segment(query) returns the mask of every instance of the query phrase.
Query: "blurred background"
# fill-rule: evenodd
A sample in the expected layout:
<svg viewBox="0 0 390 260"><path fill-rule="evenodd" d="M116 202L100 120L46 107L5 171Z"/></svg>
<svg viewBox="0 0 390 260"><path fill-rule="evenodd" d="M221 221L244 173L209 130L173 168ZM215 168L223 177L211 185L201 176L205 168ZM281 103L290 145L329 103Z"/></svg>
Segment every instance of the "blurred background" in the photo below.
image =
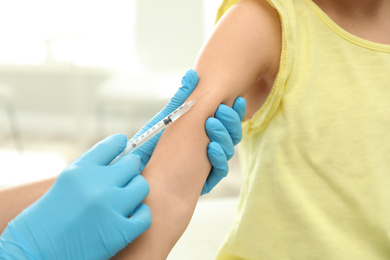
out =
<svg viewBox="0 0 390 260"><path fill-rule="evenodd" d="M58 175L63 168L99 140L111 134L125 133L129 138L165 105L171 95L175 93L185 72L192 67L198 52L207 36L213 30L216 11L222 0L34 0L16 0L10 1L0 0L0 188L38 180ZM236 155L231 161L229 177L220 184L211 195L203 196L202 199L238 196L240 184L240 171Z"/></svg>

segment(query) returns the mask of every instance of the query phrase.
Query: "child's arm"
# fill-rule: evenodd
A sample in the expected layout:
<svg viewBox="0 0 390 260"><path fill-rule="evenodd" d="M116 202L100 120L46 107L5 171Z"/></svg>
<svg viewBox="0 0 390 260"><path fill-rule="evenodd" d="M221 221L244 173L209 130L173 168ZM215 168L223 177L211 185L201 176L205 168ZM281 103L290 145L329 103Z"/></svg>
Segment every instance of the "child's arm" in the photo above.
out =
<svg viewBox="0 0 390 260"><path fill-rule="evenodd" d="M190 220L201 190L210 168L206 150L209 141L204 130L204 125L207 118L212 116L220 103L231 105L235 98L246 93L258 80L275 77L278 68L281 49L281 33L278 15L275 10L264 1L245 0L235 6L222 18L210 39L201 51L196 63L195 68L199 75L199 84L188 100L194 99L206 93L195 105L192 110L165 130L159 142L149 163L142 173L150 185L150 193L145 202L151 208L153 220L151 228L117 256L120 259L165 259L176 242L184 231Z"/></svg>

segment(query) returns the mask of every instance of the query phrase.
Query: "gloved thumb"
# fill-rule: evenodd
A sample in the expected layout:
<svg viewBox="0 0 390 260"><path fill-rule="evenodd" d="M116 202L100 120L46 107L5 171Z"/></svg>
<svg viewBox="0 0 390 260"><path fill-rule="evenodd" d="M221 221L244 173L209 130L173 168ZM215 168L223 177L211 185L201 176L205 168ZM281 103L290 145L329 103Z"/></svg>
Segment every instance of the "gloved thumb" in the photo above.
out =
<svg viewBox="0 0 390 260"><path fill-rule="evenodd" d="M197 86L199 80L198 75L195 70L191 69L192 70L188 70L182 79L181 84L182 85L179 89L175 94L169 103L168 106L173 105L177 107L184 103L185 101Z"/></svg>
<svg viewBox="0 0 390 260"><path fill-rule="evenodd" d="M127 231L126 232L127 241L130 243L136 238L144 232L149 229L152 223L152 215L150 209L147 205L143 204L140 204L130 218L126 219L125 218L126 225L125 225L123 230Z"/></svg>

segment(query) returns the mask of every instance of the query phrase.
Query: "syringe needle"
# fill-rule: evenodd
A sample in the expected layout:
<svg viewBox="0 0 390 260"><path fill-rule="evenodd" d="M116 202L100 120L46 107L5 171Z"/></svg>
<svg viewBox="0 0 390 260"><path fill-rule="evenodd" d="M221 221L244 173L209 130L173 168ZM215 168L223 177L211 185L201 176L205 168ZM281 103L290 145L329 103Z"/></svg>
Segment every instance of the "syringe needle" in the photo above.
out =
<svg viewBox="0 0 390 260"><path fill-rule="evenodd" d="M195 99L192 100L187 102L187 103L191 108L197 101L197 100L209 92L206 92L204 93Z"/></svg>
<svg viewBox="0 0 390 260"><path fill-rule="evenodd" d="M208 93L208 91L204 93L195 99L195 101L196 101L206 94Z"/></svg>
<svg viewBox="0 0 390 260"><path fill-rule="evenodd" d="M191 109L191 108L199 98L208 93L208 91L197 98L193 100L187 102L183 104L169 115L151 127L146 132L142 134L130 143L128 143L126 148L111 162L108 164L110 165L114 164L117 160L126 154L130 153L137 149L170 124L179 118Z"/></svg>

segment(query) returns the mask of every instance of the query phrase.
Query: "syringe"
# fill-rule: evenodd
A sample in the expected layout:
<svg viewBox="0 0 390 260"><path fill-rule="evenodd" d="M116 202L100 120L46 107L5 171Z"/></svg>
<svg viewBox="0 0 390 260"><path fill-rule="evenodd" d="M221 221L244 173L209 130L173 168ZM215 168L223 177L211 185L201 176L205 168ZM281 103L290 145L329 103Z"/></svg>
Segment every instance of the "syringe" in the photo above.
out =
<svg viewBox="0 0 390 260"><path fill-rule="evenodd" d="M195 99L184 103L170 114L166 117L150 128L144 133L131 142L127 144L126 148L115 158L108 164L110 165L114 164L118 160L125 155L134 151L145 143L149 140L154 136L164 129L170 124L175 121L191 109L200 97L207 93L207 92Z"/></svg>

